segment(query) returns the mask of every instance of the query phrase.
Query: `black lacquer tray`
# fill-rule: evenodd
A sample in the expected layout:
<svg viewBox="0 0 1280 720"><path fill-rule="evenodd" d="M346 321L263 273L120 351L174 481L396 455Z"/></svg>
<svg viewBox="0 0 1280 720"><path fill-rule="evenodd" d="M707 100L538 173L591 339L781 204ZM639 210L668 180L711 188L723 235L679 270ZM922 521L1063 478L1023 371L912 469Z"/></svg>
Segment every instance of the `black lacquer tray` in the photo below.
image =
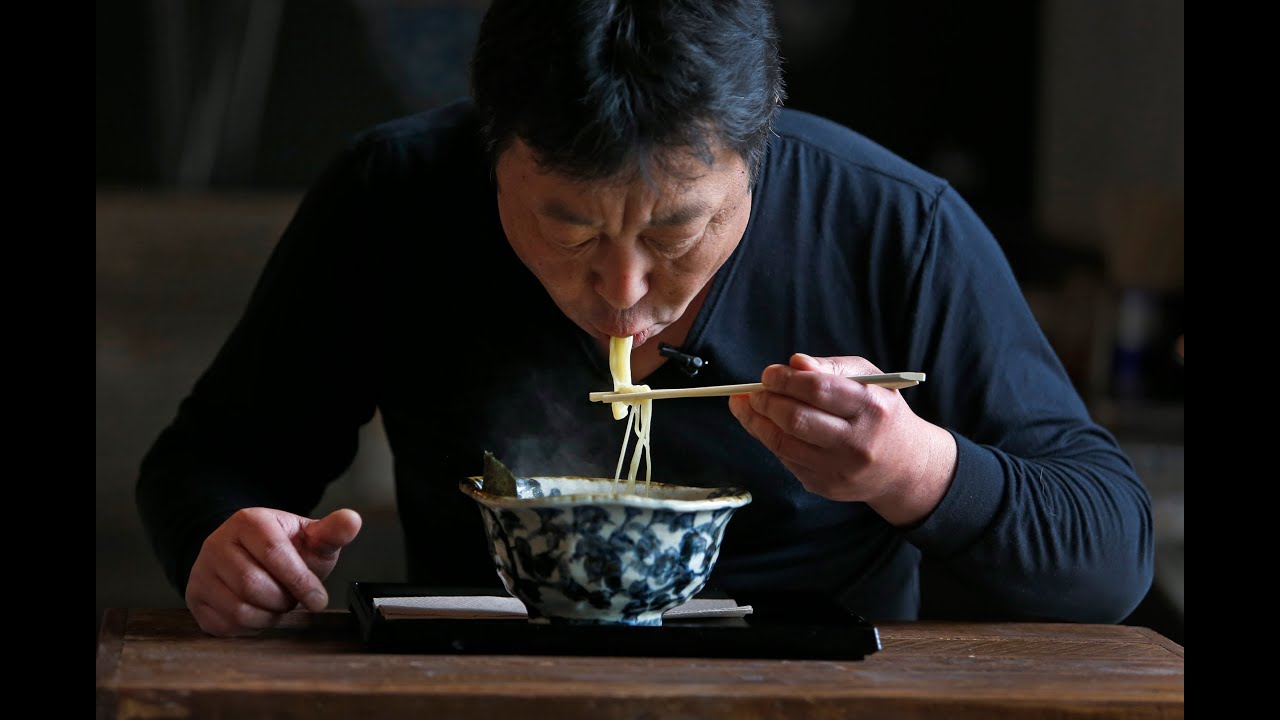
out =
<svg viewBox="0 0 1280 720"><path fill-rule="evenodd" d="M860 660L881 649L878 631L871 623L832 604L828 599L802 594L783 593L735 594L733 599L742 605L750 605L754 612L741 618L667 620L659 627L538 624L519 619L386 618L375 607L374 598L444 595L493 595L493 590L446 590L396 583L351 582L348 602L368 649L375 652L514 655L615 656L841 660Z"/></svg>

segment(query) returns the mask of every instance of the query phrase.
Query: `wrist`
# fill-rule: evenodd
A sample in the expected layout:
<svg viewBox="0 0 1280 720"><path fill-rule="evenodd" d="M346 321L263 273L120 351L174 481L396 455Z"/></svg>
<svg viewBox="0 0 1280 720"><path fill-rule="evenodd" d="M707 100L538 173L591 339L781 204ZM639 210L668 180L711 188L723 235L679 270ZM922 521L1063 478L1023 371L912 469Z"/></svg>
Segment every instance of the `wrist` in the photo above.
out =
<svg viewBox="0 0 1280 720"><path fill-rule="evenodd" d="M947 430L921 420L922 429L912 435L925 441L916 445L916 462L904 464L911 469L897 479L894 489L877 500L868 504L889 523L900 528L914 526L927 518L940 503L949 488L955 473L958 451L954 437Z"/></svg>

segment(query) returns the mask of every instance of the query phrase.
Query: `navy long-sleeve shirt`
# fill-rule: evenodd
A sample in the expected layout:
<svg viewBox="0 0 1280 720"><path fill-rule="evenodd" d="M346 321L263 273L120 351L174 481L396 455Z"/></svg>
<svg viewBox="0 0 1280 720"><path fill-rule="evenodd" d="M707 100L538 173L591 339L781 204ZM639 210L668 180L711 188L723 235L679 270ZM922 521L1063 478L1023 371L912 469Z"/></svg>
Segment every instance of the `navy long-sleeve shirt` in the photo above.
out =
<svg viewBox="0 0 1280 720"><path fill-rule="evenodd" d="M1153 542L1149 496L1113 437L1092 420L1031 313L994 237L952 187L848 129L804 113L782 110L753 192L751 218L741 243L717 274L682 349L708 362L694 379L669 363L642 380L655 388L757 382L763 368L800 351L815 356L860 355L886 370L926 371L928 382L901 392L915 413L952 433L959 447L955 477L939 507L914 528L894 528L861 502L835 502L807 492L775 457L741 427L720 397L665 400L656 404L651 438L654 479L677 484L741 486L755 498L729 524L711 584L732 593L781 589L825 593L872 620L917 617L921 554L947 569L992 616L1116 623L1134 609L1151 583ZM356 456L358 429L380 411L392 453L411 581L426 584L499 587L475 506L458 491L458 480L481 472L483 451L490 450L519 474L612 476L626 427L587 394L612 387L607 360L558 308L509 247L498 221L496 196L469 101L371 128L354 139L309 189L266 266L241 321L143 461L136 493L144 524L173 585L181 592L204 538L241 506L267 506L307 515Z"/></svg>

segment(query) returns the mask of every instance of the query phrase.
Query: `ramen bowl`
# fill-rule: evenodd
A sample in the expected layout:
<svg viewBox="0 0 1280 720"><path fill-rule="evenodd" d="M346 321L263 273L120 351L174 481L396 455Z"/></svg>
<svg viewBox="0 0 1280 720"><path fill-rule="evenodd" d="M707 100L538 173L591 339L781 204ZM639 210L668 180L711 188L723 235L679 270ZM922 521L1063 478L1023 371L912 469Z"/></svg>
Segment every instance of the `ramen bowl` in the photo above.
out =
<svg viewBox="0 0 1280 720"><path fill-rule="evenodd" d="M626 480L564 476L516 478L514 496L487 492L480 476L461 481L460 489L478 504L497 573L509 593L525 605L530 623L546 623L660 626L664 612L694 597L705 585L718 557L725 529L736 510L752 501L749 492L736 488L708 488L637 482L630 492Z"/></svg>

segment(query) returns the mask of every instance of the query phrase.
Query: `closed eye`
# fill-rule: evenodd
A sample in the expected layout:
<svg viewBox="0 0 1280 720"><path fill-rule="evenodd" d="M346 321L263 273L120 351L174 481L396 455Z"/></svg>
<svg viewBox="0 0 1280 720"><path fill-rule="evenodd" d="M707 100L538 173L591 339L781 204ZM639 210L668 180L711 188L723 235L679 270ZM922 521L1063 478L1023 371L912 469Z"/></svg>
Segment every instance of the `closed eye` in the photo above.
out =
<svg viewBox="0 0 1280 720"><path fill-rule="evenodd" d="M585 238L579 238L565 237L551 238L550 242L560 248L572 251L581 251L589 248L595 243L599 236L592 236Z"/></svg>
<svg viewBox="0 0 1280 720"><path fill-rule="evenodd" d="M693 235L676 238L647 236L642 237L643 241L655 251L665 256L678 257L690 251L704 237L706 228Z"/></svg>

